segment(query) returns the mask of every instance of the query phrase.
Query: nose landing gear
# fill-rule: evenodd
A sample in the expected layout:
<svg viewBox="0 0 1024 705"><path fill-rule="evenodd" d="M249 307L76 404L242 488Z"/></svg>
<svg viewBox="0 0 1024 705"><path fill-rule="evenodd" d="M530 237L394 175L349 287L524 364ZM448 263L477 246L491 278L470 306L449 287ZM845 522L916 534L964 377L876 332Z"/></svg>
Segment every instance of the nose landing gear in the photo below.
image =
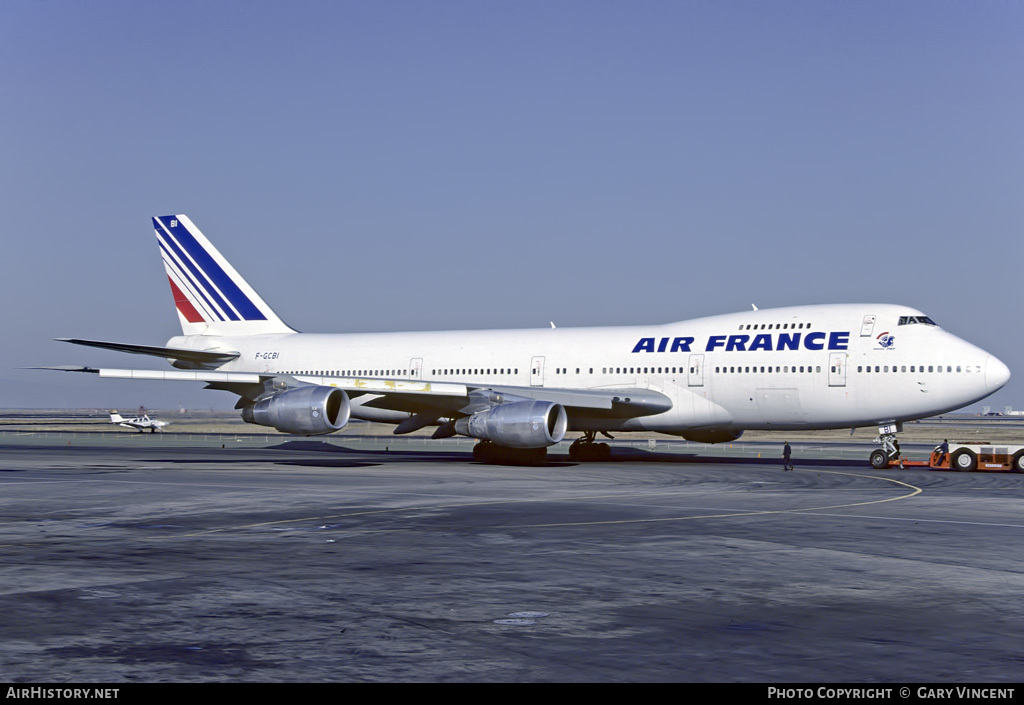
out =
<svg viewBox="0 0 1024 705"><path fill-rule="evenodd" d="M873 451L870 456L870 463L874 469L883 469L890 466L892 461L898 461L902 468L902 458L896 434L903 430L901 423L879 425L879 437L874 440L883 447Z"/></svg>

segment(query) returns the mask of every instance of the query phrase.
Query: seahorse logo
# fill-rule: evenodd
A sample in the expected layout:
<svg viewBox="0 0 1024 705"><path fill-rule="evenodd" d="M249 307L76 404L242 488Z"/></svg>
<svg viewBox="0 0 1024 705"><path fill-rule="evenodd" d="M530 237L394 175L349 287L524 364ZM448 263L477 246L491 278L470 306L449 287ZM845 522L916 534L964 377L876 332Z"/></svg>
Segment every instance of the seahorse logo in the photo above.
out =
<svg viewBox="0 0 1024 705"><path fill-rule="evenodd" d="M881 349L893 349L895 345L895 337L888 332L884 332L879 334L876 339Z"/></svg>

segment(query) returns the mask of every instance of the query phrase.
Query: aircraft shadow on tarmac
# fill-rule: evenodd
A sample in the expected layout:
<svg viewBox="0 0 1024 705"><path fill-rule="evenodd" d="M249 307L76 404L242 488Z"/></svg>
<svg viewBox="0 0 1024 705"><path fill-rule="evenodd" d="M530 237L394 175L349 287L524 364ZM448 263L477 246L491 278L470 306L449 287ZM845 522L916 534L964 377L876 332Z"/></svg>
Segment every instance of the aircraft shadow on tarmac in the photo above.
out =
<svg viewBox="0 0 1024 705"><path fill-rule="evenodd" d="M341 458L293 458L276 463L287 465L330 467L364 467L388 463L461 463L469 460L470 453L463 451L394 450L388 449L361 450L332 444L324 441L288 441L266 448L270 450L293 451L313 453L328 453L332 455L352 455L381 457L381 463L355 461ZM764 466L782 466L782 457L766 457L703 455L688 453L654 452L643 449L626 447L618 448L613 447L610 462L627 462L693 464L722 464ZM819 458L794 458L794 466L864 468L868 462L850 459ZM567 459L567 455L551 454L542 467L572 467L590 465ZM487 465L479 461L469 461L475 465Z"/></svg>
<svg viewBox="0 0 1024 705"><path fill-rule="evenodd" d="M295 458L284 460L272 457L257 459L249 456L242 458L165 458L159 462L183 465L197 464L210 465L244 465L248 466L261 465L284 465L322 467L354 468L375 467L382 465L382 463L376 462L337 458L313 458L305 459Z"/></svg>

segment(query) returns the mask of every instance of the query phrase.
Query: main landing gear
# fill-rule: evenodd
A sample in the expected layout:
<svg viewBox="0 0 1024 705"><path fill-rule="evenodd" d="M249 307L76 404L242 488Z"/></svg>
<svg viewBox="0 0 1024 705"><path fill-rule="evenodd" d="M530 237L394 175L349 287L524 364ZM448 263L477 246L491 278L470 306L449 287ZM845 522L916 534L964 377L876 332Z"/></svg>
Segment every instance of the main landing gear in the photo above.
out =
<svg viewBox="0 0 1024 705"><path fill-rule="evenodd" d="M595 442L597 431L585 431L583 437L574 441L569 448L569 456L572 460L581 462L590 461L609 461L611 456L610 447L607 443L599 443ZM606 432L601 431L602 434L609 438L614 438Z"/></svg>
<svg viewBox="0 0 1024 705"><path fill-rule="evenodd" d="M880 443L882 447L873 451L870 456L870 463L874 469L883 469L889 467L892 461L899 461L902 468L902 462L899 444L896 438L896 433L902 431L902 424L895 423L879 426L879 437L875 439L875 443Z"/></svg>

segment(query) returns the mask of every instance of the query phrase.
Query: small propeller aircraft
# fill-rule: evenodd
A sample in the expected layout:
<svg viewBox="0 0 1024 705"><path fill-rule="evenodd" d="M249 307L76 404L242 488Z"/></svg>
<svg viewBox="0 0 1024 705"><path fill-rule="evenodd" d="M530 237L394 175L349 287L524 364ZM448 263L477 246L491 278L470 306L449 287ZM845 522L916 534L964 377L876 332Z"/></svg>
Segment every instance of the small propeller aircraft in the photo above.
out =
<svg viewBox="0 0 1024 705"><path fill-rule="evenodd" d="M110 422L123 427L135 429L141 433L148 429L152 432L156 432L169 424L171 422L153 419L149 416L144 407L140 407L137 417L129 418L124 418L115 410L111 410L110 415Z"/></svg>

